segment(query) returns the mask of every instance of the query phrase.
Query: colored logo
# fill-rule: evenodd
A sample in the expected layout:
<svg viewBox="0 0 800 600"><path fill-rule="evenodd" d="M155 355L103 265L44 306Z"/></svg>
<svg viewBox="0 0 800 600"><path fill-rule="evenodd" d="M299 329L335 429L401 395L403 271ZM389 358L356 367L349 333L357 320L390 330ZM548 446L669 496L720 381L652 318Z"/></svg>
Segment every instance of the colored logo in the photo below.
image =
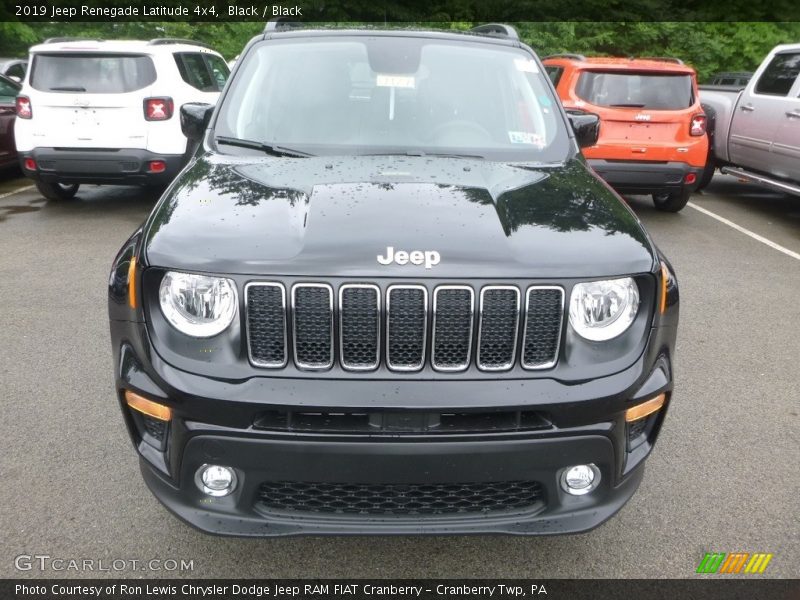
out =
<svg viewBox="0 0 800 600"><path fill-rule="evenodd" d="M696 572L700 574L759 574L764 573L773 556L771 553L728 553L706 553L699 565Z"/></svg>

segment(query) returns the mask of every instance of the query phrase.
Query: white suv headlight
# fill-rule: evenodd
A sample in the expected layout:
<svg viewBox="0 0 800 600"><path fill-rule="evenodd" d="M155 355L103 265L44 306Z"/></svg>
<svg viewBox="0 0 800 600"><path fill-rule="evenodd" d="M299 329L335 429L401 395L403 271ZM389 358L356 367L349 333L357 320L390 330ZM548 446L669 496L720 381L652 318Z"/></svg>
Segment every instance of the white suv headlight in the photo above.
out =
<svg viewBox="0 0 800 600"><path fill-rule="evenodd" d="M639 296L637 284L631 277L617 279L575 284L571 294L569 320L572 327L580 336L592 341L606 341L618 336L628 329L636 317L639 305Z"/></svg>
<svg viewBox="0 0 800 600"><path fill-rule="evenodd" d="M163 278L160 286L159 295L161 310L168 321L181 332L194 337L203 338L214 336L226 329L231 323L237 311L238 304L236 287L233 281L229 279L169 271Z"/></svg>

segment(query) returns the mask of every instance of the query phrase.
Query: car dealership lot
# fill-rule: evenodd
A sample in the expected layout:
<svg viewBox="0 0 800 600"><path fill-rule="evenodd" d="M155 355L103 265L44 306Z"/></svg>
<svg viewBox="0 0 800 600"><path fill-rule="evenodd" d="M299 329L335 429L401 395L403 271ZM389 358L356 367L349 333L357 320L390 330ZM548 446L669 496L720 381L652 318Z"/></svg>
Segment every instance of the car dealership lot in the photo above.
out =
<svg viewBox="0 0 800 600"><path fill-rule="evenodd" d="M680 214L656 213L649 198L632 198L631 204L678 272L682 298L674 397L662 436L648 464L641 489L615 518L586 535L550 538L456 537L229 539L205 536L176 521L146 490L114 397L106 297L109 264L118 248L148 213L156 199L135 188L82 188L75 202L45 202L26 180L0 179L0 379L3 383L3 451L0 457L4 510L0 512L0 577L43 576L38 570L16 572L13 559L20 554L83 560L193 560L194 570L183 575L208 577L691 577L705 552L773 552L767 576L800 577L797 464L800 459L800 422L798 360L800 356L800 260L791 254L800 252L800 199L785 197L720 176ZM700 207L774 243L771 247L695 208ZM105 573L49 570L44 575L92 576ZM162 570L148 575L176 575Z"/></svg>

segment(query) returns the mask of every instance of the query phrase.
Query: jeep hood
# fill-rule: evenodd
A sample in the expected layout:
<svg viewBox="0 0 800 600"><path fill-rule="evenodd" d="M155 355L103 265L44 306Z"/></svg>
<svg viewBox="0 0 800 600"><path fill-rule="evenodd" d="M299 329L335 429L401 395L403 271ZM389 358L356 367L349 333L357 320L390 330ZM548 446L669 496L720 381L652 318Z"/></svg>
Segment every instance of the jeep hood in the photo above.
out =
<svg viewBox="0 0 800 600"><path fill-rule="evenodd" d="M635 214L577 158L564 166L538 168L477 160L425 157L363 157L261 158L210 155L200 159L178 178L153 212L146 225L145 262L152 266L225 274L416 278L549 278L611 276L652 271L656 251ZM438 252L442 260L434 266L377 262L389 246L404 251Z"/></svg>

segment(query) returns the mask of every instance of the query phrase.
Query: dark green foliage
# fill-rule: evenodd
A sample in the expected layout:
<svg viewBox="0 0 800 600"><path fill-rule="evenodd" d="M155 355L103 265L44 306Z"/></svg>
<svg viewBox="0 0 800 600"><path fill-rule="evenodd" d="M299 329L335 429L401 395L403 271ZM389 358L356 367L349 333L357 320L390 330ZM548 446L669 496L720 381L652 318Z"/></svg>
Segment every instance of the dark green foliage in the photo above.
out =
<svg viewBox="0 0 800 600"><path fill-rule="evenodd" d="M697 68L701 82L717 71L751 71L758 65L769 50L778 43L800 42L800 22L688 22L662 21L598 22L527 21L514 23L522 39L529 44L542 56L557 52L578 52L590 55L643 56L675 56ZM49 37L66 36L112 39L147 39L155 37L175 37L192 38L212 44L228 59L237 55L250 38L262 31L264 25L259 22L220 22L213 23L160 22L30 23L0 22L0 56L20 56L25 54L28 46ZM364 0L361 12L381 23L386 20L400 27L419 26L449 29L468 29L474 23L461 19L479 15L480 10L470 3L445 0L431 5L431 23L397 23L398 20L409 20L420 13L393 3L386 8L369 0ZM326 17L340 13L343 20L353 13L353 0L326 0L324 7ZM660 0L642 0L653 2L653 14L659 14ZM520 15L518 5L508 16ZM616 15L623 10L619 4ZM608 5L617 5L611 0Z"/></svg>

